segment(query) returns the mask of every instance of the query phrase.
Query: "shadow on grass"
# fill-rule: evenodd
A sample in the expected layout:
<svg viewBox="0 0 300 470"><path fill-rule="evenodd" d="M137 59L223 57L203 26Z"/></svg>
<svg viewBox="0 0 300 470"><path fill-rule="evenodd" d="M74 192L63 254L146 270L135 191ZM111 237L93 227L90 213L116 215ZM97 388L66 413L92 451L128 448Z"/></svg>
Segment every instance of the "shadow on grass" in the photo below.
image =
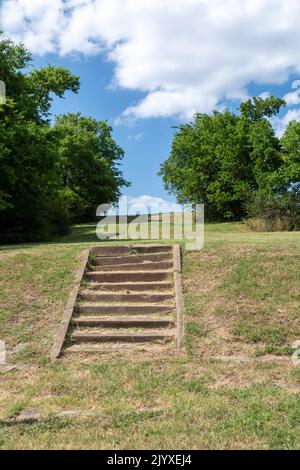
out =
<svg viewBox="0 0 300 470"><path fill-rule="evenodd" d="M169 240L165 239L153 240L149 239L143 240L124 239L120 240L110 239L100 240L96 234L97 221L89 223L74 225L71 230L70 234L62 236L57 236L51 240L40 242L33 242L4 245L0 245L0 251L4 250L25 249L39 246L55 244L98 244L102 243L109 244L136 243L167 243L174 242L171 231L171 237ZM231 223L217 223L215 224L211 223L205 224L205 232L208 236L210 234L217 234L221 235L223 234L240 233L248 231L246 227L241 223L233 222ZM178 243L183 242L178 240Z"/></svg>
<svg viewBox="0 0 300 470"><path fill-rule="evenodd" d="M135 240L130 238L124 239L110 239L100 240L96 234L96 230L97 222L93 222L91 223L82 224L78 225L74 225L71 230L71 233L60 237L56 237L49 241L29 243L5 245L0 245L0 251L3 250L7 251L10 250L23 249L27 249L40 246L44 246L64 244L104 244L108 245L113 244L118 244L131 243L135 244L142 243L169 243L174 241L172 240L153 240L149 239L143 240L139 239Z"/></svg>
<svg viewBox="0 0 300 470"><path fill-rule="evenodd" d="M71 233L63 236L56 237L51 240L40 242L33 242L3 245L0 246L0 250L4 250L25 249L40 246L63 244L69 244L76 243L74 244L97 243L115 243L115 240L101 240L97 237L96 232L96 221L91 223L83 224L72 226Z"/></svg>

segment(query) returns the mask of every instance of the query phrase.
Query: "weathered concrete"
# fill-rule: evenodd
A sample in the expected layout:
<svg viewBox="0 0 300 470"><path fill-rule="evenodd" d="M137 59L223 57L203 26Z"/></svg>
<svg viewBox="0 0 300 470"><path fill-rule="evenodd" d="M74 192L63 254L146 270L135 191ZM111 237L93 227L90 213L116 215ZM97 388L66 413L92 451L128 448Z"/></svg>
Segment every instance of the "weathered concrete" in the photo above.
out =
<svg viewBox="0 0 300 470"><path fill-rule="evenodd" d="M144 281L149 282L166 280L170 272L168 271L158 271L146 272L142 270L141 271L127 272L117 271L111 272L113 271L105 272L101 271L93 272L88 272L86 275L88 279L93 280L99 282L135 282Z"/></svg>
<svg viewBox="0 0 300 470"><path fill-rule="evenodd" d="M168 312L172 309L172 305L146 304L124 304L120 303L112 304L105 304L91 303L89 304L82 304L76 309L77 313L82 314L129 314L127 315L133 314L137 315L138 314L150 313L148 314Z"/></svg>
<svg viewBox="0 0 300 470"><path fill-rule="evenodd" d="M147 345L156 344L156 348L170 352L175 349L172 343L177 338L177 348L182 349L183 327L183 303L181 287L180 260L180 251L178 246L150 244L149 245L99 246L91 249L91 255L87 270L88 253L86 253L84 263L80 267L77 274L74 288L70 296L59 331L52 350L51 358L55 359L59 354L68 332L65 351L84 353L91 351L102 352L101 344L116 345L118 350L122 350L122 345ZM85 281L81 292L79 288L83 276ZM115 351L114 346L110 349L103 346L103 351Z"/></svg>
<svg viewBox="0 0 300 470"><path fill-rule="evenodd" d="M101 291L86 290L80 293L80 299L87 302L121 302L126 303L130 302L143 303L158 303L174 299L174 293L149 292L133 293L131 290L127 293L117 293L111 292L109 293Z"/></svg>
<svg viewBox="0 0 300 470"><path fill-rule="evenodd" d="M177 328L177 348L179 351L183 349L184 343L184 321L183 317L184 313L184 305L182 289L181 264L181 259L180 246L175 244L173 249L174 263L174 280L175 294L176 306Z"/></svg>
<svg viewBox="0 0 300 470"><path fill-rule="evenodd" d="M105 342L114 342L135 343L158 342L164 342L171 341L174 336L170 333L135 333L129 334L111 333L113 334L105 333L99 333L95 331L83 332L76 331L70 336L70 340L76 342L76 341L85 342L98 342L96 343Z"/></svg>
<svg viewBox="0 0 300 470"><path fill-rule="evenodd" d="M169 317L158 317L154 318L149 317L134 317L128 316L124 317L90 316L82 316L78 317L74 317L71 323L80 327L96 327L121 328L137 327L148 328L158 328L163 327L174 326L174 321Z"/></svg>
<svg viewBox="0 0 300 470"><path fill-rule="evenodd" d="M84 250L81 255L80 264L76 272L75 277L74 285L69 297L69 299L64 311L62 320L56 336L54 342L51 352L50 356L51 360L55 360L60 354L69 326L74 309L75 304L78 294L82 278L85 272L88 260L89 254L89 250Z"/></svg>

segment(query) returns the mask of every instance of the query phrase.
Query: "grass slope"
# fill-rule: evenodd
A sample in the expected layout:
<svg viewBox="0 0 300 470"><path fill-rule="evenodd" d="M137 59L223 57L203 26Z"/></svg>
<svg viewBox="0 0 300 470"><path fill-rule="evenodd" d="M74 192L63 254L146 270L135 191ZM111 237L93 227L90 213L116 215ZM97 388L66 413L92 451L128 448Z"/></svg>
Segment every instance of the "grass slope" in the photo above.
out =
<svg viewBox="0 0 300 470"><path fill-rule="evenodd" d="M18 369L0 372L0 418L16 416L27 408L37 408L46 418L41 423L31 424L0 425L0 447L5 449L134 448L174 449L179 448L260 448L300 448L300 369L291 364L291 343L300 338L299 302L300 298L300 233L251 233L242 224L207 224L205 247L201 252L185 252L183 260L183 274L186 311L186 355L165 357L121 357L63 358L53 365L48 362L48 355L54 333L59 323L72 281L80 251L96 241L93 224L75 227L71 235L51 244L4 247L0 250L0 339L4 339L10 351L22 342L26 349L9 355L9 362L18 365ZM82 413L76 417L56 417L55 413L71 410Z"/></svg>

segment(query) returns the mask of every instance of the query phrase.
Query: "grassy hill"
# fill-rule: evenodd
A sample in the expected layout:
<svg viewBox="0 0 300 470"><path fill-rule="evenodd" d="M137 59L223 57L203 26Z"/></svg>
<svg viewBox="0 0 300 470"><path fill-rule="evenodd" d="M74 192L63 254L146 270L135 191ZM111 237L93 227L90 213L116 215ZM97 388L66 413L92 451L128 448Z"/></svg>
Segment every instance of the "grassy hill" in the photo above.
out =
<svg viewBox="0 0 300 470"><path fill-rule="evenodd" d="M194 448L300 448L300 370L291 363L291 344L300 337L300 232L253 233L241 224L207 224L205 230L205 246L201 252L185 252L183 258L183 276L186 311L185 324L186 354L167 357L104 356L80 359L66 357L53 364L48 361L49 349L62 314L81 250L98 242L93 224L74 226L72 234L52 243L0 247L0 339L4 339L10 351L9 362L16 365L16 369L0 371L0 419L15 416L28 407L38 409L45 418L40 423L30 424L0 425L0 447L6 449L26 448L43 449L62 448L155 448L159 449Z"/></svg>

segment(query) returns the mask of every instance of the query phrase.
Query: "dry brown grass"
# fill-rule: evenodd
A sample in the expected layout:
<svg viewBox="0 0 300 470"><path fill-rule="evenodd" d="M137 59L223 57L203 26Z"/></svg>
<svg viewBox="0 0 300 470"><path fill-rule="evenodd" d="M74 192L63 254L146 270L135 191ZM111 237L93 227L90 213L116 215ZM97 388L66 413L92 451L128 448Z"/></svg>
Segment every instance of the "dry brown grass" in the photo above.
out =
<svg viewBox="0 0 300 470"><path fill-rule="evenodd" d="M300 318L298 314L300 299L299 285L300 269L300 252L298 247L281 244L275 248L271 245L262 246L250 245L239 246L227 244L218 247L217 254L214 243L202 252L186 253L184 265L184 286L187 315L187 324L198 325L198 333L189 335L187 345L191 355L207 360L215 359L224 362L229 371L232 365L240 374L234 374L232 383L239 384L239 375L243 384L247 375L249 383L253 382L257 363L268 362L281 364L284 377L291 371L291 344L300 337ZM288 384L279 373L280 383ZM245 373L245 363L247 368Z"/></svg>
<svg viewBox="0 0 300 470"><path fill-rule="evenodd" d="M186 312L186 355L163 354L159 351L137 355L70 356L61 358L56 364L50 364L46 357L70 287L77 257L83 245L46 245L2 251L0 255L2 282L0 300L5 299L5 308L0 325L9 345L14 346L25 338L29 349L11 357L18 365L17 369L0 373L0 418L14 416L26 408L37 408L44 418L40 423L0 427L0 447L7 449L25 448L42 449L117 449L126 448L179 449L300 448L300 371L291 363L289 345L300 337L299 306L300 255L299 250L300 235L254 234L243 231L230 233L222 224L220 237L215 225L201 253L185 253L183 271ZM79 414L68 418L57 417L56 413L73 410ZM16 262L18 271L12 269L10 262Z"/></svg>

